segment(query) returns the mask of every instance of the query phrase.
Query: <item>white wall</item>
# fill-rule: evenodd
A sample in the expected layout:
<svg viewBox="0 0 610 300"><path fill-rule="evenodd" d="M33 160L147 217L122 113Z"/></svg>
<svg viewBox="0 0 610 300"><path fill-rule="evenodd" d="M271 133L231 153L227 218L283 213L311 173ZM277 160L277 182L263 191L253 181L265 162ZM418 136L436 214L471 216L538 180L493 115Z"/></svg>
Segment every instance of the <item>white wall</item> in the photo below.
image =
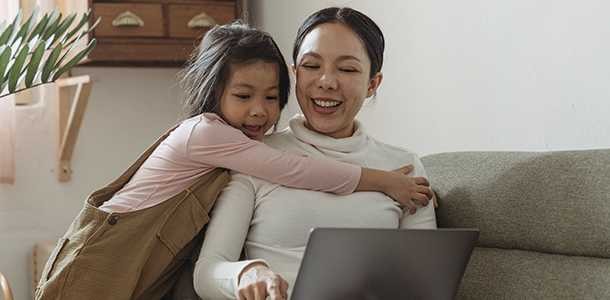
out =
<svg viewBox="0 0 610 300"><path fill-rule="evenodd" d="M421 155L451 151L482 150L550 150L610 148L610 17L610 2L603 0L579 1L567 0L545 1L541 0L493 1L362 0L340 1L316 0L258 0L250 2L251 20L273 35L287 58L291 57L293 40L300 23L315 10L331 5L346 5L364 12L376 21L384 32L386 43L383 81L376 101L368 105L359 116L370 134L385 142L413 149ZM286 115L299 110L293 99Z"/></svg>
<svg viewBox="0 0 610 300"><path fill-rule="evenodd" d="M465 150L541 150L610 148L610 58L610 2L603 0L576 1L570 0L465 1L445 0L432 1L386 0L369 1L283 0L258 0L249 2L250 18L275 36L286 57L290 60L292 42L299 24L312 12L331 4L348 5L366 13L379 23L388 41L383 72L385 76L375 104L369 106L359 117L372 135L383 141L413 149L422 155L439 152ZM94 85L72 160L73 176L70 182L58 182L56 174L57 133L55 99L52 94L32 105L17 107L16 160L16 179L14 185L0 184L0 269L9 277L16 299L29 299L27 251L35 242L59 238L79 211L87 194L117 177L152 142L176 122L179 110L176 90L170 87L176 69L120 68L92 68L78 67L73 74L89 74L97 81ZM299 110L292 98L283 120Z"/></svg>

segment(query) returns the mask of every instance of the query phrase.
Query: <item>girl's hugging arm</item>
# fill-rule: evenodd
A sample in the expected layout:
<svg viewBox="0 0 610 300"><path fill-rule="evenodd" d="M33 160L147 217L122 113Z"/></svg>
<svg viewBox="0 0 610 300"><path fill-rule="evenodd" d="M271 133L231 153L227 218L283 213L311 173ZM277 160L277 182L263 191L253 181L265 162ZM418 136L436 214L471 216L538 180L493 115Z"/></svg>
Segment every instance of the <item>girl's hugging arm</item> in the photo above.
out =
<svg viewBox="0 0 610 300"><path fill-rule="evenodd" d="M329 192L341 195L352 193L356 189L361 177L361 167L331 160L303 155L297 155L271 148L263 143L249 138L239 130L218 120L212 123L199 123L193 130L189 138L186 151L189 160L196 164L200 163L206 166L222 167L271 181L288 187Z"/></svg>
<svg viewBox="0 0 610 300"><path fill-rule="evenodd" d="M274 149L261 142L250 139L239 130L218 120L214 122L203 122L194 127L187 144L187 156L193 163L226 168L274 182L288 187L329 192L341 195L349 194L355 191L378 191L383 192L397 201L415 211L413 200L426 203L430 198L425 190L430 190L426 187L427 181L416 182L404 175L410 172L410 167L401 168L390 172L365 168L324 158L292 154Z"/></svg>

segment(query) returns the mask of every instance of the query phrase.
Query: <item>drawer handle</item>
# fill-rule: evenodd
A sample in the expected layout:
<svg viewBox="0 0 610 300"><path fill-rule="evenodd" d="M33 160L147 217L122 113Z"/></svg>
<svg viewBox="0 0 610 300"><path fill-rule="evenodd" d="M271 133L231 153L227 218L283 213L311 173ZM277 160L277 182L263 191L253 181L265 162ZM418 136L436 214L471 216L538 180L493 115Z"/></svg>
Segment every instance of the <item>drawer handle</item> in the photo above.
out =
<svg viewBox="0 0 610 300"><path fill-rule="evenodd" d="M202 12L202 13L192 18L187 24L188 28L210 28L218 24L216 22L213 18Z"/></svg>
<svg viewBox="0 0 610 300"><path fill-rule="evenodd" d="M111 22L112 26L116 27L129 26L134 26L143 27L144 25L144 21L139 17L130 11L128 10L120 14Z"/></svg>

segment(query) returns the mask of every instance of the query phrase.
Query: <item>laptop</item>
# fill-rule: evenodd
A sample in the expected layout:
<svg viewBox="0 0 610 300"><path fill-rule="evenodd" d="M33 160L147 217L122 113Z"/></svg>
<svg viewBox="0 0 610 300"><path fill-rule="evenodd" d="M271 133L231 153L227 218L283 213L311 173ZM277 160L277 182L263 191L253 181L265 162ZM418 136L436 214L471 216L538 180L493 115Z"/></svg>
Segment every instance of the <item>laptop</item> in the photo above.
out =
<svg viewBox="0 0 610 300"><path fill-rule="evenodd" d="M433 230L387 229L323 228L315 228L310 232L307 244L290 300L386 300L401 299L419 300L454 299L461 279L476 243L479 233L478 229L441 229Z"/></svg>

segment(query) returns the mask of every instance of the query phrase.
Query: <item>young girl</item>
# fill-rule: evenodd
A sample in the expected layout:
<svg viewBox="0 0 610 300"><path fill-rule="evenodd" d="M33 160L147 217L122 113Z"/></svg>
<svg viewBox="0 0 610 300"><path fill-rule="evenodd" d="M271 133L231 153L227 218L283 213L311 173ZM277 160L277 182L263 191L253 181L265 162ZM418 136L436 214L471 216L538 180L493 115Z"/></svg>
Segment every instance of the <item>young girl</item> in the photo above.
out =
<svg viewBox="0 0 610 300"><path fill-rule="evenodd" d="M408 167L390 172L363 168L326 159L293 155L266 147L260 140L279 118L279 112L287 103L289 92L288 68L278 47L268 34L239 23L212 28L205 36L195 54L181 74L184 92L190 109L189 118L171 130L154 144L117 180L89 196L83 209L59 243L47 264L36 293L37 299L159 299L168 292L179 276L178 271L194 249L198 249L203 236L203 227L209 220L208 213L220 191L230 179L225 168L259 177L291 187L324 191L340 194L349 194L356 190L382 191L406 206L415 200L427 203L432 196L426 182L404 176L412 170Z"/></svg>

